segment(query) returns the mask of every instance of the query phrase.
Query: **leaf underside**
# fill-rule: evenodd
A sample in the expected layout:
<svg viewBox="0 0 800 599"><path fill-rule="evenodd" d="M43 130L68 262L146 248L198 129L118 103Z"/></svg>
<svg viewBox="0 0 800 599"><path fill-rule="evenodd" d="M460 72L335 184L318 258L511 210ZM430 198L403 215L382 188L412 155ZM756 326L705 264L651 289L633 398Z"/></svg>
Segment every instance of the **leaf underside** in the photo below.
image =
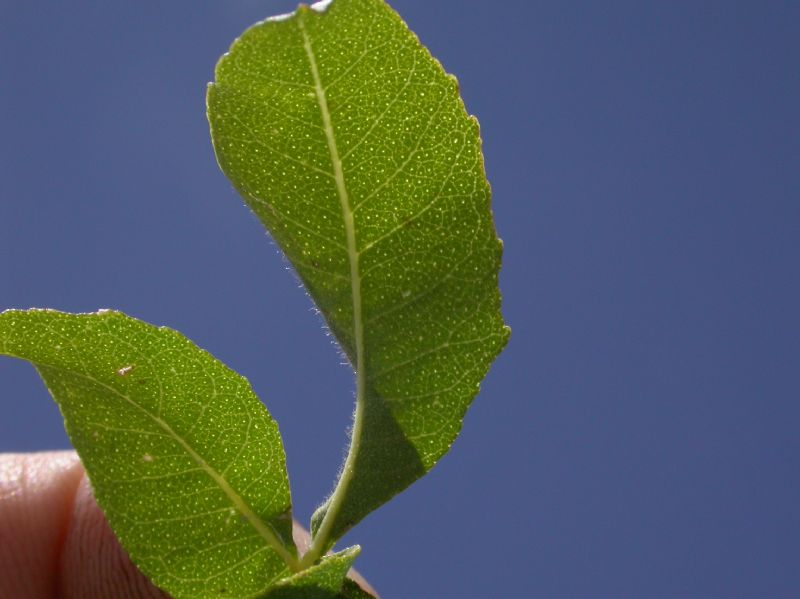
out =
<svg viewBox="0 0 800 599"><path fill-rule="evenodd" d="M355 422L352 455L345 467L349 485L332 519L331 538L338 538L359 520L425 473L447 451L460 430L462 419L493 359L505 345L509 332L502 319L497 281L502 249L494 228L477 121L466 113L455 78L448 75L383 0L334 0L325 8L302 7L295 13L257 24L240 37L217 65L216 80L208 89L208 113L214 146L220 166L290 260L356 370L361 423ZM311 526L316 530L328 507L323 505Z"/></svg>
<svg viewBox="0 0 800 599"><path fill-rule="evenodd" d="M333 555L323 557L320 563L280 581L263 595L259 595L258 599L347 599L348 590L342 590L346 575L360 551L360 547L355 546ZM351 590L351 597L373 597L362 590L363 595L353 595Z"/></svg>
<svg viewBox="0 0 800 599"><path fill-rule="evenodd" d="M277 426L245 380L175 331L155 327L113 311L75 315L43 310L3 312L0 316L0 353L33 362L60 408L68 434L88 473L97 499L113 530L135 563L154 583L177 598L248 597L290 574L285 560L297 560L291 533L291 504L283 449Z"/></svg>

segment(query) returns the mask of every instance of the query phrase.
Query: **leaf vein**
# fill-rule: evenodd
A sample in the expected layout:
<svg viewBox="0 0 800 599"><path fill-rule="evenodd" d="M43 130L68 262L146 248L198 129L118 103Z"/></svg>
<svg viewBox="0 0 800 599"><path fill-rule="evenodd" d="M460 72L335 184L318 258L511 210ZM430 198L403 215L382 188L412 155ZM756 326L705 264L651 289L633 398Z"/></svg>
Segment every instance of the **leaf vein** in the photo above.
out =
<svg viewBox="0 0 800 599"><path fill-rule="evenodd" d="M186 440L179 435L163 420L146 409L128 396L86 372L82 373L71 371L55 365L45 365L37 363L37 366L41 366L83 378L104 388L121 398L153 420L154 423L177 441L198 464L201 469L218 485L231 502L245 517L267 543L269 547L276 551L287 564L293 569L297 567L297 559L286 549L280 536L273 528L269 522L262 520L236 492L221 475L196 452ZM71 339L60 336L66 341L71 342Z"/></svg>

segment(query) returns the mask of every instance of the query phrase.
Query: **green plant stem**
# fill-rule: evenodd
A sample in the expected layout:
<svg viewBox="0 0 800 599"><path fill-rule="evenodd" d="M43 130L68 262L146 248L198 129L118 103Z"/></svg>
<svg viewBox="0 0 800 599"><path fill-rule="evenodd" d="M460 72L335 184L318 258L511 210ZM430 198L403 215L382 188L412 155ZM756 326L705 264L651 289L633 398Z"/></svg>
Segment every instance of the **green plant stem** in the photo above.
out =
<svg viewBox="0 0 800 599"><path fill-rule="evenodd" d="M335 490L329 500L326 514L308 550L299 561L299 569L302 570L312 566L320 558L323 553L329 549L328 542L332 526L345 498L348 486L353 475L355 457L358 452L361 429L363 406L363 394L359 394L357 398L351 442L347 458Z"/></svg>

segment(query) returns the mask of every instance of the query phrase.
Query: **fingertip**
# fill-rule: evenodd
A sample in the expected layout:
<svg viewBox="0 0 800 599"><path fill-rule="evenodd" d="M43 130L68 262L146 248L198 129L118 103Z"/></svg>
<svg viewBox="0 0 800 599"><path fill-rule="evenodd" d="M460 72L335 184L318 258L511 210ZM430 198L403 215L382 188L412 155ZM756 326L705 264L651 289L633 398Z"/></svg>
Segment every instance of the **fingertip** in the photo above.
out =
<svg viewBox="0 0 800 599"><path fill-rule="evenodd" d="M95 501L87 478L76 454L70 451L23 454L0 454L0 598L5 599L109 599L164 599L168 597L152 585L135 567L117 541Z"/></svg>
<svg viewBox="0 0 800 599"><path fill-rule="evenodd" d="M169 599L168 595L156 588L139 572L117 540L95 500L88 480L74 451L24 454L0 454L0 599L108 599ZM308 533L296 524L294 532L295 540L302 554L308 546ZM370 592L376 593L357 572L351 571L349 576Z"/></svg>
<svg viewBox="0 0 800 599"><path fill-rule="evenodd" d="M0 574L0 596L29 599L49 599L56 595L58 584L58 574L62 548L78 483L84 473L75 452L43 452L28 454L0 454Z"/></svg>
<svg viewBox="0 0 800 599"><path fill-rule="evenodd" d="M60 568L60 596L64 599L104 599L110 597L121 599L169 599L167 595L150 583L144 575L139 572L119 543L109 526L93 495L88 479L84 476L78 484L70 521L64 543Z"/></svg>

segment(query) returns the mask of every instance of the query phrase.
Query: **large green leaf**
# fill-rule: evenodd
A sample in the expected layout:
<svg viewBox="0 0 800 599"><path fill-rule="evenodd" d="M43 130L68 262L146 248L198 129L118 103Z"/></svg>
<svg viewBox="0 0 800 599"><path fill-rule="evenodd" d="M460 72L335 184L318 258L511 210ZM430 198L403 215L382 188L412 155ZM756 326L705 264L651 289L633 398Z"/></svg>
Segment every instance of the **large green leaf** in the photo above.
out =
<svg viewBox="0 0 800 599"><path fill-rule="evenodd" d="M287 563L297 563L291 532L291 504L282 445L277 426L245 380L175 331L149 325L116 312L72 315L51 311L7 311L0 314L0 353L33 362L62 411L67 431L87 470L98 502L117 536L134 561L154 583L178 598L243 597L265 588L267 582L291 575Z"/></svg>
<svg viewBox="0 0 800 599"><path fill-rule="evenodd" d="M208 115L219 165L285 252L356 369L357 403L350 451L332 499L316 513L312 528L321 538L338 538L356 522L425 473L447 451L461 428L462 419L491 363L507 341L508 333L501 316L497 282L502 246L495 234L477 121L467 115L454 77L448 76L397 15L381 0L334 0L262 22L245 32L218 63L215 82L208 89Z"/></svg>

